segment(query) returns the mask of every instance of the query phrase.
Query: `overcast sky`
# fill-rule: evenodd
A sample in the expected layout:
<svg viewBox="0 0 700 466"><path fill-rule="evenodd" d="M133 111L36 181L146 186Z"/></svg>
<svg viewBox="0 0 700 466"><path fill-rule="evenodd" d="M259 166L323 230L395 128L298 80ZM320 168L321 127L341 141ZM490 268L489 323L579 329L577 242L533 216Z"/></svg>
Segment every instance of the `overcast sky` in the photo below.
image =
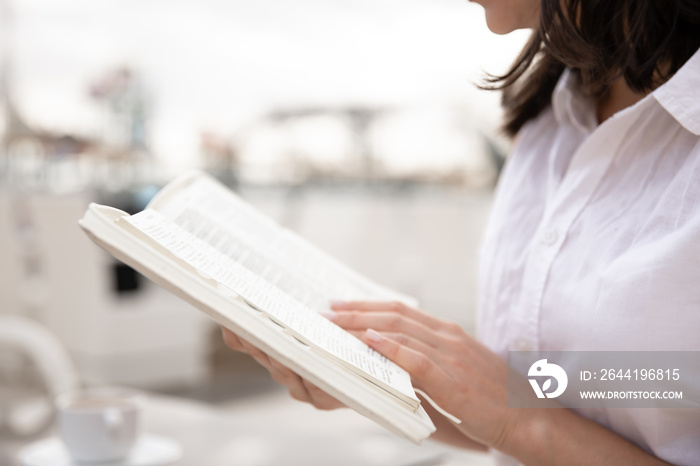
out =
<svg viewBox="0 0 700 466"><path fill-rule="evenodd" d="M90 82L110 68L127 64L138 70L153 93L154 105L151 138L155 152L186 164L195 149L202 128L228 133L270 109L308 105L329 106L352 104L407 107L431 105L472 104L493 119L496 97L474 89L473 83L486 71L503 72L527 37L526 31L499 37L487 31L481 8L464 0L6 0L12 9L12 81L18 106L35 125L61 131L91 133L96 125L95 108L86 93Z"/></svg>

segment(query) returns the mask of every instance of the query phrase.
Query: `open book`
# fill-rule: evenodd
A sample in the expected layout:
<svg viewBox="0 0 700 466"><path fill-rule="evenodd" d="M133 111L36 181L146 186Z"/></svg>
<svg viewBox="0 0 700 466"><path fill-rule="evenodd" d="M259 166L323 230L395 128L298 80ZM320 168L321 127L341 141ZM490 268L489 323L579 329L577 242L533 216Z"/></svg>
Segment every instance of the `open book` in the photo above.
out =
<svg viewBox="0 0 700 466"><path fill-rule="evenodd" d="M191 172L175 180L162 189L142 212L132 215L110 207L91 204L79 223L91 239L118 259L197 307L219 324L233 331L317 386L352 408L397 434L418 443L436 430L415 393L408 373L370 348L361 341L320 315L319 311L328 310L330 300L354 300L399 301L416 304L411 298L385 288L356 273L256 210L214 179L200 172Z"/></svg>

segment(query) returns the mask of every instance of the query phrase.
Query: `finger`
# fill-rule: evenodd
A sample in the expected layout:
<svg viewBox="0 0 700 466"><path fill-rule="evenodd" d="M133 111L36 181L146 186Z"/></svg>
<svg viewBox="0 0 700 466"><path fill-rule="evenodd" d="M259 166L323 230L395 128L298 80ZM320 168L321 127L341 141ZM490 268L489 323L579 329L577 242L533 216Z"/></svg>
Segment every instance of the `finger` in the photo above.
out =
<svg viewBox="0 0 700 466"><path fill-rule="evenodd" d="M301 383L301 377L293 371L281 363L277 360L268 356L269 366L271 373L276 380L284 385L290 386L294 384Z"/></svg>
<svg viewBox="0 0 700 466"><path fill-rule="evenodd" d="M269 370L271 370L270 360L266 353L262 352L262 351L245 340L239 338L239 342L240 341L246 353L247 353L251 356L259 363Z"/></svg>
<svg viewBox="0 0 700 466"><path fill-rule="evenodd" d="M251 344L244 340L240 340L248 353L257 361L269 371L272 378L278 383L286 387L293 398L300 401L310 402L311 398L303 384L302 379L295 373Z"/></svg>
<svg viewBox="0 0 700 466"><path fill-rule="evenodd" d="M270 365L270 372L273 379L287 388L291 397L299 401L312 403L313 399L304 384L304 380L294 372L273 358L268 358Z"/></svg>
<svg viewBox="0 0 700 466"><path fill-rule="evenodd" d="M445 386L446 379L446 375L442 369L437 365L438 356L433 349L431 355L420 352L415 349L407 347L388 337L374 330L370 329L366 331L366 337L368 345L391 360L404 369L418 382L423 386L427 387L432 386Z"/></svg>
<svg viewBox="0 0 700 466"><path fill-rule="evenodd" d="M348 331L363 332L368 329L371 328L384 333L404 334L425 342L432 346L437 346L445 337L437 334L434 330L411 318L405 315L391 312L341 311L337 311L331 315L323 314L337 325Z"/></svg>
<svg viewBox="0 0 700 466"><path fill-rule="evenodd" d="M269 371L273 380L287 388L291 397L299 401L311 403L316 407L320 409L333 409L344 405L318 388L303 379L293 371L275 359L270 357L265 353L245 340L236 337L242 348ZM313 395L311 392L310 387L313 387Z"/></svg>
<svg viewBox="0 0 700 466"><path fill-rule="evenodd" d="M275 381L290 388L299 388L301 385L301 379L298 375L275 359L270 357L265 353L245 340L239 339L247 352L257 361L267 369Z"/></svg>
<svg viewBox="0 0 700 466"><path fill-rule="evenodd" d="M366 343L365 338L365 331L367 330L347 330L348 332L349 333L358 339Z"/></svg>
<svg viewBox="0 0 700 466"><path fill-rule="evenodd" d="M332 301L331 308L336 311L343 311L384 312L397 313L410 318L430 328L437 329L442 328L445 322L420 310L415 309L397 301L389 302L359 301Z"/></svg>
<svg viewBox="0 0 700 466"><path fill-rule="evenodd" d="M241 352L245 352L245 349L237 335L225 328L221 326L223 340L226 346L231 349L237 351Z"/></svg>
<svg viewBox="0 0 700 466"><path fill-rule="evenodd" d="M382 332L383 336L401 345L427 355L432 358L436 358L440 356L436 352L436 348L427 344L424 342L407 335L399 333L394 333ZM366 331L365 333L364 338L366 338Z"/></svg>
<svg viewBox="0 0 700 466"><path fill-rule="evenodd" d="M434 351L436 348L409 336L404 334L382 332L384 336L393 340L403 345L421 352L426 353ZM362 331L358 330L353 330L348 332L366 344L368 344L366 336L366 330Z"/></svg>
<svg viewBox="0 0 700 466"><path fill-rule="evenodd" d="M344 404L312 383L305 379L301 379L312 400L312 403L317 409L328 410L344 407Z"/></svg>
<svg viewBox="0 0 700 466"><path fill-rule="evenodd" d="M296 400L311 403L317 408L326 410L338 408L343 406L343 404L310 382L304 379L275 359L268 356L271 368L271 374L276 381L287 387L291 396Z"/></svg>
<svg viewBox="0 0 700 466"><path fill-rule="evenodd" d="M313 399L309 393L306 387L302 378L295 374L292 376L286 377L281 383L278 379L278 382L283 384L287 388L289 393L292 398L298 401L305 402L313 404Z"/></svg>

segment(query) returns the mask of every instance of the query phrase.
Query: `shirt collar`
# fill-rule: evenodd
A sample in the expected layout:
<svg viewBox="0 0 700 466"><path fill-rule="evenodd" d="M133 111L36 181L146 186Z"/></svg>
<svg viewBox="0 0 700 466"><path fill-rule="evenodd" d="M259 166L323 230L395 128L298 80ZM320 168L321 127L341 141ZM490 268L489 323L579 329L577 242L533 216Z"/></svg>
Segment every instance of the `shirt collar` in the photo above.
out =
<svg viewBox="0 0 700 466"><path fill-rule="evenodd" d="M676 73L671 79L655 90L652 94L665 110L677 120L682 126L695 135L700 135L700 48Z"/></svg>
<svg viewBox="0 0 700 466"><path fill-rule="evenodd" d="M676 73L673 77L657 89L651 94L670 115L681 125L695 135L700 135L700 99L697 94L700 87L700 48ZM590 132L598 125L593 100L583 94L580 89L578 78L570 69L565 69L552 94L552 105L555 117L559 123L571 125L584 132Z"/></svg>
<svg viewBox="0 0 700 466"><path fill-rule="evenodd" d="M593 99L584 95L581 91L578 77L573 73L571 69L565 69L554 90L552 96L552 106L555 118L561 124L567 124L587 133L593 131L597 125L597 121Z"/></svg>

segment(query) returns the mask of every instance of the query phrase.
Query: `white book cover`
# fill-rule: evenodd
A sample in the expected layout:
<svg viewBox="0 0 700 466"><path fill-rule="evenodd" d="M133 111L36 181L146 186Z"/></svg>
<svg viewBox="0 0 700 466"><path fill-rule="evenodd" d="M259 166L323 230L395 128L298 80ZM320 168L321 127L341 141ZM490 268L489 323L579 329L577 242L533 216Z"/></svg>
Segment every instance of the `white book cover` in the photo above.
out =
<svg viewBox="0 0 700 466"><path fill-rule="evenodd" d="M397 434L417 443L431 434L435 429L416 396L408 373L370 348L361 341L320 315L318 311L327 310L331 300L351 300L402 301L415 306L414 299L383 287L355 272L290 231L282 228L208 175L198 172L191 172L173 181L160 191L143 211L132 215L110 207L91 204L79 223L90 238L118 259L197 307L218 323L249 341L300 375L357 411Z"/></svg>

